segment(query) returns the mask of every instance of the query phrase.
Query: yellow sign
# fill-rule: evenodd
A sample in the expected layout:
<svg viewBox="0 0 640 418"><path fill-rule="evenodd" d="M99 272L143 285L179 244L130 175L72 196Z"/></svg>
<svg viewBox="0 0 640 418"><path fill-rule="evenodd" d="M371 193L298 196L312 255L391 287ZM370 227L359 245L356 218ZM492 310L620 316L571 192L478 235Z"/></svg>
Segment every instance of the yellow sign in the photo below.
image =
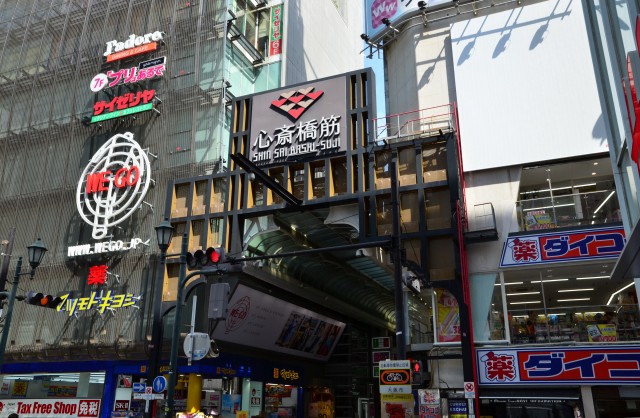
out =
<svg viewBox="0 0 640 418"><path fill-rule="evenodd" d="M589 342L617 342L617 330L615 324L592 324L587 326L587 329Z"/></svg>
<svg viewBox="0 0 640 418"><path fill-rule="evenodd" d="M78 312L96 309L102 315L107 309L112 310L126 307L135 306L140 300L142 296L136 296L130 293L124 294L112 294L110 289L103 295L98 297L96 292L91 292L90 297L70 298L71 294L61 295L61 301L56 310L68 312L69 316L77 315Z"/></svg>
<svg viewBox="0 0 640 418"><path fill-rule="evenodd" d="M248 411L236 411L236 418L248 418Z"/></svg>

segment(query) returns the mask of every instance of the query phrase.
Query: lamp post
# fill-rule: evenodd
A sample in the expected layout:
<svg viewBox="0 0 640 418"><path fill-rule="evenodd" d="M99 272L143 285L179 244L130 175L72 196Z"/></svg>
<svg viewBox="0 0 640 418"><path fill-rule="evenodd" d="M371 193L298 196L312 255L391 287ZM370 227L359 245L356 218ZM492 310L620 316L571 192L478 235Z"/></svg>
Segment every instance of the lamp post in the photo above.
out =
<svg viewBox="0 0 640 418"><path fill-rule="evenodd" d="M2 332L2 336L0 340L0 372L4 363L4 356L13 313L13 307L18 287L20 275L29 274L32 279L36 269L40 264L47 250L44 244L39 237L34 243L27 247L28 253L28 261L31 267L31 271L29 272L21 273L22 261L22 257L19 257L17 263L14 275L13 286L10 294L5 322ZM1 293L6 297L6 292Z"/></svg>
<svg viewBox="0 0 640 418"><path fill-rule="evenodd" d="M208 271L198 270L186 275L187 263L188 239L187 234L183 234L182 239L180 257L180 263L175 311L175 316L171 342L171 346L169 372L169 378L167 390L167 416L171 417L175 416L175 388L177 381L178 344L179 344L184 288L185 284L193 277L204 274L215 274L215 271ZM156 227L159 248L166 254L166 253L173 235L174 230L170 223L166 220Z"/></svg>

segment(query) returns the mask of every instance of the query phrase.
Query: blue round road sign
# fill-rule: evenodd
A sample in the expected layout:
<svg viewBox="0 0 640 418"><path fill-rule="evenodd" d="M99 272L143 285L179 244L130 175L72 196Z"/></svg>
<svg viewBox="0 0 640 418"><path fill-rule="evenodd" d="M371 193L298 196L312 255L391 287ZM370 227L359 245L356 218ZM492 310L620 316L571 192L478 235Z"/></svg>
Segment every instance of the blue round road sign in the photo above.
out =
<svg viewBox="0 0 640 418"><path fill-rule="evenodd" d="M159 393L164 391L165 390L167 386L167 382L165 377L163 376L157 376L153 381L153 382L152 386L154 391Z"/></svg>

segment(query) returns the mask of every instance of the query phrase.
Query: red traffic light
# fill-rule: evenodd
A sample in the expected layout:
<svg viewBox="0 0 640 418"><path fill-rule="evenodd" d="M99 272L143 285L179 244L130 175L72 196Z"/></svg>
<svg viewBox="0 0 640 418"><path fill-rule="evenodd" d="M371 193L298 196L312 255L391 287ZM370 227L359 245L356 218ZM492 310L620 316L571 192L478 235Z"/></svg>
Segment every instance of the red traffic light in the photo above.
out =
<svg viewBox="0 0 640 418"><path fill-rule="evenodd" d="M215 264L218 264L220 261L222 253L221 249L208 248L206 252L208 262Z"/></svg>
<svg viewBox="0 0 640 418"><path fill-rule="evenodd" d="M48 295L42 297L39 302L41 306L46 306L48 305L50 300Z"/></svg>

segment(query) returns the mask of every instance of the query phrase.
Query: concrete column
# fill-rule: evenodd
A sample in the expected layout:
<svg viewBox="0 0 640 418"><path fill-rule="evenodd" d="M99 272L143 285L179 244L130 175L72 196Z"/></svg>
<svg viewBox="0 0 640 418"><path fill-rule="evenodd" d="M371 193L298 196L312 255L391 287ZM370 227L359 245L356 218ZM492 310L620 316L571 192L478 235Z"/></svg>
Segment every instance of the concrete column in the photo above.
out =
<svg viewBox="0 0 640 418"><path fill-rule="evenodd" d="M581 395L583 403L584 411L584 418L596 418L595 406L592 393L591 386L581 386Z"/></svg>

